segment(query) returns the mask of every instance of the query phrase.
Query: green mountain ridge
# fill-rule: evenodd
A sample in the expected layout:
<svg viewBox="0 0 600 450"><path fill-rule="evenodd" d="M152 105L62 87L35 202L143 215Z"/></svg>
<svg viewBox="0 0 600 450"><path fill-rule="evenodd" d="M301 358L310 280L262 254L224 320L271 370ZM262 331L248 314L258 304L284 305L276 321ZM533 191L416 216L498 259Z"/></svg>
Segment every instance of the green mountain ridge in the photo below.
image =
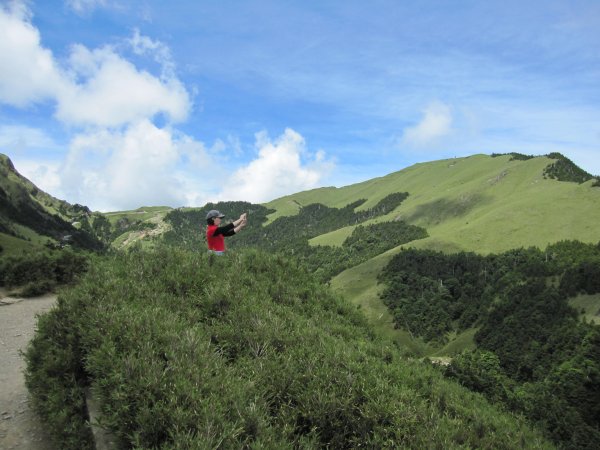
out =
<svg viewBox="0 0 600 450"><path fill-rule="evenodd" d="M320 202L330 206L370 195L369 202L394 191L403 190L410 194L407 200L391 213L374 221L404 220L408 223L426 228L430 237L414 244L418 247L449 251L475 251L481 253L495 252L528 245L543 246L564 239L577 239L587 243L600 239L600 234L595 224L600 218L600 191L591 179L583 183L564 182L544 177L544 170L556 161L546 157L536 157L524 161L511 159L510 155L494 157L476 155L471 157L422 163L380 178L342 188L319 192ZM310 240L314 245L339 245L352 231L352 227L346 227ZM292 202L302 203L314 193L310 191L267 203L268 207L289 213Z"/></svg>
<svg viewBox="0 0 600 450"><path fill-rule="evenodd" d="M47 194L17 172L10 159L5 155L0 154L0 231L2 238L0 242L4 244L8 243L9 248L14 246L21 250L30 250L42 245L60 245L67 244L91 250L99 250L102 246L101 242L90 233L77 228L73 223L88 217L92 214L89 208L78 204L72 205Z"/></svg>
<svg viewBox="0 0 600 450"><path fill-rule="evenodd" d="M92 211L86 206L78 204L71 204L66 201L58 199L40 189L17 171L8 156L0 154L0 244L5 254L19 255L23 253L37 252L46 247L56 248L68 245L87 250L100 250L111 245L117 248L125 247L133 243L165 232L169 229L161 219L173 208L165 206L144 206L132 211L122 211L106 213Z"/></svg>

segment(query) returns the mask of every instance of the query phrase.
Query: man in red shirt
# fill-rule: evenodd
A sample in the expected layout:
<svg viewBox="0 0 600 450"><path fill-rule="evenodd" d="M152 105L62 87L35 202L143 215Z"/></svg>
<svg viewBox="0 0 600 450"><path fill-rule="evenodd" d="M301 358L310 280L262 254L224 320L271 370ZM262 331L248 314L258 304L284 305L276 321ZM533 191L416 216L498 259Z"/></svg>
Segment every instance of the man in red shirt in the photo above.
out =
<svg viewBox="0 0 600 450"><path fill-rule="evenodd" d="M246 213L244 213L235 221L222 226L220 226L222 218L226 216L217 210L212 210L207 213L207 226L206 235L209 253L213 253L221 256L225 251L225 247L224 238L227 236L232 236L241 230L247 224Z"/></svg>

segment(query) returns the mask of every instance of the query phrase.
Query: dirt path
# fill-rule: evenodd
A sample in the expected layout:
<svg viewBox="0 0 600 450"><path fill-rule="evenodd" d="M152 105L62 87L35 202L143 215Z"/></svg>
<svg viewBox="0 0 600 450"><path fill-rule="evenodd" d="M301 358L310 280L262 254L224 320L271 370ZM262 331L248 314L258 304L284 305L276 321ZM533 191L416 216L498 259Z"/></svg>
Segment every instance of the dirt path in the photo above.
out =
<svg viewBox="0 0 600 450"><path fill-rule="evenodd" d="M26 349L28 343L35 333L37 320L36 315L50 310L56 301L56 296L50 295L29 299L22 299L6 297L4 292L0 290L0 449L7 450L49 450L53 448L47 434L41 425L39 420L30 407L28 393L24 381L23 371L25 367L25 362L19 352Z"/></svg>

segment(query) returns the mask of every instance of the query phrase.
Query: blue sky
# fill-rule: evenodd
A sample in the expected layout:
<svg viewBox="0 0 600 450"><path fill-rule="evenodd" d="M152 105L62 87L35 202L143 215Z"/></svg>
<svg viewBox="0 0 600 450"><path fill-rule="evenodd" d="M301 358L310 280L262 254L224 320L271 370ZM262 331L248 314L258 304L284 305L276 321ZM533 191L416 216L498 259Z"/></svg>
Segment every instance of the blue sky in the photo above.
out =
<svg viewBox="0 0 600 450"><path fill-rule="evenodd" d="M261 203L294 192L321 186L342 186L400 170L415 163L478 153L515 152L530 154L563 153L590 173L600 174L600 2L594 1L270 1L49 0L0 2L0 150L9 155L19 171L43 189L60 198L104 211L130 209L145 205L200 206L209 201L241 199Z"/></svg>

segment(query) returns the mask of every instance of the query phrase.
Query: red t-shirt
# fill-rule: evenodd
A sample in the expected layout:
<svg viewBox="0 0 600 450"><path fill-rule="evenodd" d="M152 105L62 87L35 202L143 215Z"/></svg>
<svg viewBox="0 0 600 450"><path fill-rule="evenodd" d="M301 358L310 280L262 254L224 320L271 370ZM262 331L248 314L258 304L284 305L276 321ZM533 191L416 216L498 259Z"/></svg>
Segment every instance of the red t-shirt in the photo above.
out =
<svg viewBox="0 0 600 450"><path fill-rule="evenodd" d="M206 230L206 234L208 249L214 251L225 251L224 236L230 236L235 234L233 222L221 227L216 226L218 225L208 225Z"/></svg>
<svg viewBox="0 0 600 450"><path fill-rule="evenodd" d="M217 234L215 237L215 232L219 228L215 225L208 225L206 233L208 248L209 250L218 251L225 251L224 236L221 234Z"/></svg>

